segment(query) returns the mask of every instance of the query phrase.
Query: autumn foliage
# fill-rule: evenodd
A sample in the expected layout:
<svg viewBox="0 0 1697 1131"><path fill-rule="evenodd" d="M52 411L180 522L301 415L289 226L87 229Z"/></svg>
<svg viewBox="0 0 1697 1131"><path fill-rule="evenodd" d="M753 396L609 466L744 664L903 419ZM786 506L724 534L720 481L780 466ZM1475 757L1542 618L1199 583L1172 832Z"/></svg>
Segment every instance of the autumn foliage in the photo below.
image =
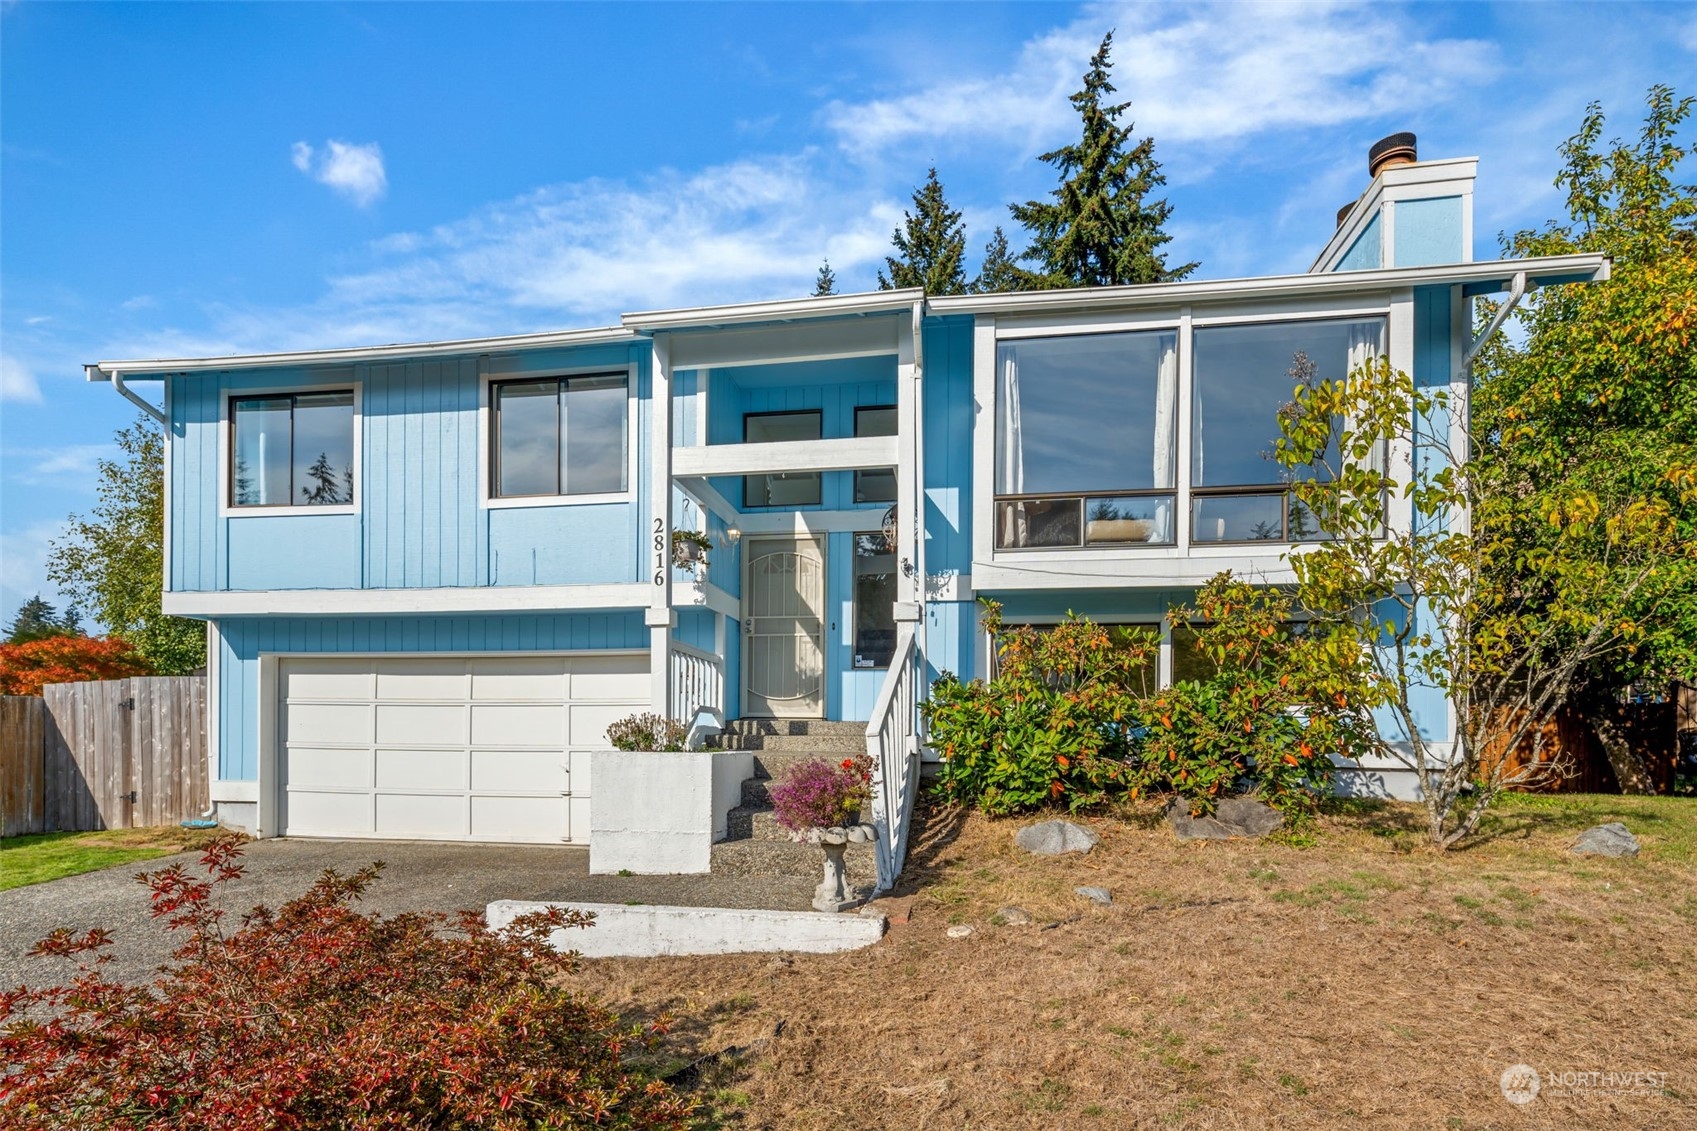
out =
<svg viewBox="0 0 1697 1131"><path fill-rule="evenodd" d="M548 945L553 931L591 926L591 916L559 908L524 917L503 931L490 931L480 915L361 914L351 906L378 876L380 863L345 877L329 870L303 895L274 910L255 908L229 931L215 893L243 873L236 842L221 839L201 857L205 880L178 865L141 877L151 891L152 916L184 939L172 962L150 986L126 986L103 976L101 951L110 933L57 931L35 947L34 955L79 959L77 975L65 986L0 994L0 1128L159 1129L339 1128L684 1128L694 1119L695 1103L636 1071L630 1059L653 1046L662 1028L631 1026L563 985L576 960Z"/></svg>
<svg viewBox="0 0 1697 1131"><path fill-rule="evenodd" d="M84 636L55 636L20 644L0 644L0 695L40 695L45 684L126 678L151 673L151 665L125 641L115 638L96 638Z"/></svg>

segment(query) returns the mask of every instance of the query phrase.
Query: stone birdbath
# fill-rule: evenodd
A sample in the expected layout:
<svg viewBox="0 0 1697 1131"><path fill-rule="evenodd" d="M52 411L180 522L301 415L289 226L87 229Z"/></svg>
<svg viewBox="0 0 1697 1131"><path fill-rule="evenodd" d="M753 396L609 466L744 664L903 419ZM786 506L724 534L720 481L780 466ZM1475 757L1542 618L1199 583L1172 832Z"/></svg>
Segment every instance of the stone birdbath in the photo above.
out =
<svg viewBox="0 0 1697 1131"><path fill-rule="evenodd" d="M812 905L816 910L828 912L841 912L849 909L859 902L848 884L846 871L845 856L848 844L870 842L874 835L874 827L866 824L852 824L843 826L811 828L795 835L795 839L818 845L824 854L823 878L816 889Z"/></svg>

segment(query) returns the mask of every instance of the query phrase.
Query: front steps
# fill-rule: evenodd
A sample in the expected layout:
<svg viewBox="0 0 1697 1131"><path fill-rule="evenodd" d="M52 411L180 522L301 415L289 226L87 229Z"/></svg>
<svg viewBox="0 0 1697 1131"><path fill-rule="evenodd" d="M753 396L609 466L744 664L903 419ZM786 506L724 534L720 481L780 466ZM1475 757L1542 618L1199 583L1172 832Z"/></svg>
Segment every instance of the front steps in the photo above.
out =
<svg viewBox="0 0 1697 1131"><path fill-rule="evenodd" d="M713 874L802 879L817 883L823 871L823 855L817 846L792 841L775 819L767 787L792 765L817 757L833 763L865 753L865 723L832 721L751 719L731 721L719 742L725 748L754 752L755 776L742 782L741 804L728 813L726 839L711 846ZM876 855L871 843L849 845L846 859L850 883L867 894L876 884Z"/></svg>

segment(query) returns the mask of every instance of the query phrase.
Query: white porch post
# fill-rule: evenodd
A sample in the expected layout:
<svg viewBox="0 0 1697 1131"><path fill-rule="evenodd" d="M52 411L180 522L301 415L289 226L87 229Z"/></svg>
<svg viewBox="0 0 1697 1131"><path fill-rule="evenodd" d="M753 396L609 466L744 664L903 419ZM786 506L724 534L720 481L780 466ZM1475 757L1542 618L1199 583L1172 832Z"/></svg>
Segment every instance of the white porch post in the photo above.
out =
<svg viewBox="0 0 1697 1131"><path fill-rule="evenodd" d="M652 347L650 412L650 513L646 526L645 569L653 591L645 619L650 630L652 697L651 711L669 718L671 713L671 639L674 616L672 605L672 575L670 545L672 526L671 506L672 486L671 396L670 389L671 372L669 342L665 335L655 335Z"/></svg>
<svg viewBox="0 0 1697 1131"><path fill-rule="evenodd" d="M911 320L898 330L898 382L897 543L895 548L898 568L895 620L899 622L920 622L924 591L922 452L920 437L922 418L920 336L923 303L916 303Z"/></svg>

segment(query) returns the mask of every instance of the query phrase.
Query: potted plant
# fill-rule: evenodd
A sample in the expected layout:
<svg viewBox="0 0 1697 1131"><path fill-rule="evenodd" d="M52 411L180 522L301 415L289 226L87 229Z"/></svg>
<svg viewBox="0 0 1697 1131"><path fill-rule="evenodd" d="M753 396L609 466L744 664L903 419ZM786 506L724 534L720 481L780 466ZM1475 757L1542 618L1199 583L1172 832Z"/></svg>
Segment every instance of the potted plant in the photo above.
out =
<svg viewBox="0 0 1697 1131"><path fill-rule="evenodd" d="M795 840L818 844L824 855L824 873L812 904L817 910L837 912L846 910L857 902L848 885L844 858L848 844L870 842L874 829L857 821L861 807L869 800L872 763L870 757L863 755L833 764L825 759L812 759L794 764L770 790L776 820Z"/></svg>
<svg viewBox="0 0 1697 1131"><path fill-rule="evenodd" d="M674 566L694 572L698 567L706 564L706 555L711 546L709 538L703 533L692 530L679 529L672 532L672 561Z"/></svg>

